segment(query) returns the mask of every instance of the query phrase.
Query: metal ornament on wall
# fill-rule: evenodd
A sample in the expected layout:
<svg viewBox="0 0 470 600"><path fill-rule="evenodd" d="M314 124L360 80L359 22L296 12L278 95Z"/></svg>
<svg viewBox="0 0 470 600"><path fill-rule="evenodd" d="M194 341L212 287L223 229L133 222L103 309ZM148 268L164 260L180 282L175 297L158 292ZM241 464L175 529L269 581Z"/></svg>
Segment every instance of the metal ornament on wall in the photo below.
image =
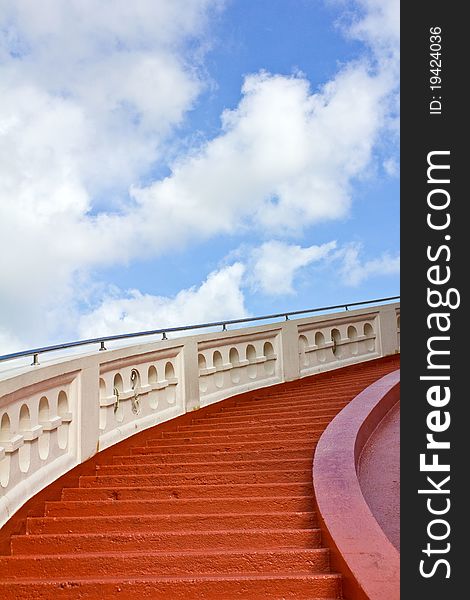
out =
<svg viewBox="0 0 470 600"><path fill-rule="evenodd" d="M137 391L140 382L140 378L139 373L136 369L132 369L130 379L131 377L132 391L134 392L134 396L131 400L131 409L133 413L137 415L140 414L141 410L139 395Z"/></svg>

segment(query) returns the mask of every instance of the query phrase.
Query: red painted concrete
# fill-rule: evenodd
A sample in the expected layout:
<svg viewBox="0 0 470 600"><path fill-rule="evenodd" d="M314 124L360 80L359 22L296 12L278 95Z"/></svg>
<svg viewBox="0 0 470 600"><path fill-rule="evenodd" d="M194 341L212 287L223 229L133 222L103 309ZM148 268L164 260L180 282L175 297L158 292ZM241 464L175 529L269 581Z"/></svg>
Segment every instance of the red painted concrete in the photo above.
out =
<svg viewBox="0 0 470 600"><path fill-rule="evenodd" d="M329 425L320 439L314 457L313 476L316 502L323 538L332 551L332 565L343 573L343 585L346 597L350 600L398 600L400 596L399 589L399 553L390 542L374 517L362 493L357 473L357 467L362 450L378 425L399 400L399 370L385 376L361 392Z"/></svg>
<svg viewBox="0 0 470 600"><path fill-rule="evenodd" d="M253 600L342 598L342 576L330 570L330 552L322 541L314 504L311 466L314 449L326 425L361 390L397 366L397 357L368 363L242 395L147 430L103 452L54 483L26 504L0 532L0 596L3 600L67 598L74 599L122 598L181 599L243 598Z"/></svg>
<svg viewBox="0 0 470 600"><path fill-rule="evenodd" d="M398 402L389 412L369 438L361 454L358 469L359 482L365 499L377 521L388 538L398 551L400 550L400 406Z"/></svg>

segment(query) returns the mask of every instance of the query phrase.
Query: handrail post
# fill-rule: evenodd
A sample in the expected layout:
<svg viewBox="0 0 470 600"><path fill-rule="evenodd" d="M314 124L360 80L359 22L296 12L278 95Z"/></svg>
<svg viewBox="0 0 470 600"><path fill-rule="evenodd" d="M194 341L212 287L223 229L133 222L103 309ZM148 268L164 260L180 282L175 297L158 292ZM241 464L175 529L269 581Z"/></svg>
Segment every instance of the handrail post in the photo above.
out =
<svg viewBox="0 0 470 600"><path fill-rule="evenodd" d="M196 339L192 338L187 338L184 342L182 357L183 361L184 394L185 402L185 412L189 412L198 409L200 405L199 373L198 356L198 344Z"/></svg>
<svg viewBox="0 0 470 600"><path fill-rule="evenodd" d="M298 344L298 331L297 324L295 321L287 320L281 324L281 346L282 358L283 380L286 381L290 381L298 379L300 375Z"/></svg>
<svg viewBox="0 0 470 600"><path fill-rule="evenodd" d="M77 444L77 456L78 462L82 462L95 454L99 449L99 413L100 409L99 388L100 369L98 359L95 363L83 369L80 374L80 383L77 387L77 408L78 416L77 429L78 433Z"/></svg>
<svg viewBox="0 0 470 600"><path fill-rule="evenodd" d="M381 356L386 356L395 354L399 352L398 344L397 323L397 317L396 308L392 305L386 305L381 307L380 308L378 318L379 323L380 343L380 350Z"/></svg>

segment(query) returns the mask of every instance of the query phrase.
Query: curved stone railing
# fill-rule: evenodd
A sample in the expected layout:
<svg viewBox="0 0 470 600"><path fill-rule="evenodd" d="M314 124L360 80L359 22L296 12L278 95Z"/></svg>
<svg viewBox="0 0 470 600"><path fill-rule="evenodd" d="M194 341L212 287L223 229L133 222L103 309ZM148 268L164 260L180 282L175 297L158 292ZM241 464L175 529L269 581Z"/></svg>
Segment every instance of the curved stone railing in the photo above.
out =
<svg viewBox="0 0 470 600"><path fill-rule="evenodd" d="M399 400L400 371L394 371L377 381L362 392L332 420L320 438L314 455L313 476L316 502L323 536L331 551L332 567L343 574L344 595L352 600L400 600L400 562L399 553L389 540L374 517L362 493L357 471L361 453L372 433L387 414Z"/></svg>
<svg viewBox="0 0 470 600"><path fill-rule="evenodd" d="M400 304L385 305L252 327L130 346L56 361L3 374L0 383L0 526L31 497L72 468L100 451L142 430L236 394L398 352L397 317Z"/></svg>

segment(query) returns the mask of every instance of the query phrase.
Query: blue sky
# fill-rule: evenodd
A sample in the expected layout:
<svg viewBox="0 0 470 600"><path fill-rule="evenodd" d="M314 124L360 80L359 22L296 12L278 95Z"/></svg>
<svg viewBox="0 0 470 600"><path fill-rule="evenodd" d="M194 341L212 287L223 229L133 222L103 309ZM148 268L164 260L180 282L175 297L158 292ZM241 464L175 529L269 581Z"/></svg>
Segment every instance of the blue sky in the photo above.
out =
<svg viewBox="0 0 470 600"><path fill-rule="evenodd" d="M90 11L84 1L48 0L39 15L32 0L5 1L0 9L0 232L2 261L0 288L0 343L2 352L69 339L310 307L398 294L399 290L398 69L398 2L394 0L321 1L317 0L140 0L131 4L115 0Z"/></svg>

